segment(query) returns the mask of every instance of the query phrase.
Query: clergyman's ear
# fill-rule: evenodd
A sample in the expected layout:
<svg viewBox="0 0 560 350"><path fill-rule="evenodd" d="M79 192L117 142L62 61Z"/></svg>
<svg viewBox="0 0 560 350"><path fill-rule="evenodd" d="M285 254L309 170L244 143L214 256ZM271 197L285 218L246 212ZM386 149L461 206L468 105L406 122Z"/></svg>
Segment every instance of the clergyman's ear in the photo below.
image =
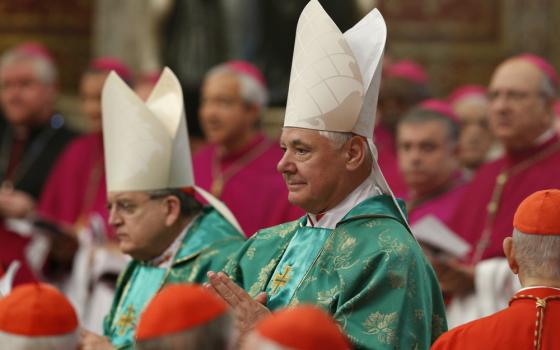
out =
<svg viewBox="0 0 560 350"><path fill-rule="evenodd" d="M166 225L171 226L177 221L181 213L181 207L179 198L175 196L168 196L165 200L166 219L165 221Z"/></svg>
<svg viewBox="0 0 560 350"><path fill-rule="evenodd" d="M356 169L360 167L362 163L366 161L366 152L370 152L366 142L362 138L358 136L353 136L349 141L347 152L347 158L346 165L347 169L351 171Z"/></svg>
<svg viewBox="0 0 560 350"><path fill-rule="evenodd" d="M513 243L512 237L506 237L503 242L503 247L504 253L506 257L510 268L514 274L518 274L519 270L519 267L517 262L515 258L515 249Z"/></svg>

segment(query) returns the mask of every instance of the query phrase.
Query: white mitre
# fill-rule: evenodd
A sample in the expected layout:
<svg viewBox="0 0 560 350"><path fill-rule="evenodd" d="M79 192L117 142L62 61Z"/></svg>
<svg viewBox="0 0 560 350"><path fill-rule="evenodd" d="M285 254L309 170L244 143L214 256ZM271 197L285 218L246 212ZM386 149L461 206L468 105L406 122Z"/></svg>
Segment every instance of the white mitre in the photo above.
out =
<svg viewBox="0 0 560 350"><path fill-rule="evenodd" d="M143 102L115 72L111 72L105 82L102 93L102 117L106 175L108 192L150 191L155 190L193 188L238 229L242 231L234 216L224 204L207 192L195 185L181 86L177 78L169 68L165 68L147 101Z"/></svg>
<svg viewBox="0 0 560 350"><path fill-rule="evenodd" d="M387 31L384 19L377 9L373 10L354 26L343 34L317 0L312 0L306 5L299 18L296 34L284 126L326 131L343 132L350 132L366 138L375 160L373 169L378 187L384 193L394 197L377 163L377 151L372 140L375 123L382 68L382 59ZM406 217L394 199L395 204L406 222Z"/></svg>

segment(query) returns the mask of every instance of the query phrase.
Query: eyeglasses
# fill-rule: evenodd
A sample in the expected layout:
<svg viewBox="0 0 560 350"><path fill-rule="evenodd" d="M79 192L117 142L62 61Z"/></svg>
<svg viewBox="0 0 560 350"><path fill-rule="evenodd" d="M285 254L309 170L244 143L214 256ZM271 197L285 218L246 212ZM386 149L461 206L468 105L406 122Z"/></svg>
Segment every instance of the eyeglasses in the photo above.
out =
<svg viewBox="0 0 560 350"><path fill-rule="evenodd" d="M531 91L511 90L497 90L493 91L489 91L487 95L489 101L494 102L500 98L500 97L504 97L506 101L510 101L516 103L518 103L528 99L529 98L534 96L539 97L545 97L545 94L541 91L535 92Z"/></svg>
<svg viewBox="0 0 560 350"><path fill-rule="evenodd" d="M146 203L153 200L159 200L168 196L166 195L153 195L148 197L148 198L144 200L139 202L135 202L127 199L117 200L113 203L108 203L107 208L110 213L114 206L116 214L126 216L130 216L136 213L137 209Z"/></svg>

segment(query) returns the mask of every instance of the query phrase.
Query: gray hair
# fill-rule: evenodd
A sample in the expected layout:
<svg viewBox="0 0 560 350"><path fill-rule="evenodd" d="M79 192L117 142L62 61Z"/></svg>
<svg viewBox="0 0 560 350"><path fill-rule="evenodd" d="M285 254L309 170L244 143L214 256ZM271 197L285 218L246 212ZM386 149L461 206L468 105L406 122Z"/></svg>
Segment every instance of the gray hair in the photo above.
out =
<svg viewBox="0 0 560 350"><path fill-rule="evenodd" d="M136 341L136 349L141 350L180 349L201 349L218 350L233 349L236 342L233 324L233 317L229 312L204 325L182 332L177 333L148 340ZM182 312L189 312L187 310Z"/></svg>
<svg viewBox="0 0 560 350"><path fill-rule="evenodd" d="M153 199L159 198L163 198L169 196L174 196L178 198L180 203L180 211L182 215L186 217L191 216L199 212L202 208L201 204L195 197L184 192L179 189L162 189L160 190L154 190L146 192L149 197Z"/></svg>
<svg viewBox="0 0 560 350"><path fill-rule="evenodd" d="M349 140L354 136L354 134L350 132L340 132L328 131L320 130L319 133L320 136L327 138L330 142L334 149L339 149Z"/></svg>
<svg viewBox="0 0 560 350"><path fill-rule="evenodd" d="M236 76L238 79L240 87L240 95L245 102L252 105L256 105L261 110L267 107L268 99L268 93L267 88L254 78L249 75L240 73L231 68L225 63L223 63L210 69L205 76L205 80L213 76L225 74L230 74Z"/></svg>
<svg viewBox="0 0 560 350"><path fill-rule="evenodd" d="M14 64L23 61L27 61L32 63L37 79L43 83L48 85L53 84L57 81L58 73L57 69L52 61L46 58L12 49L3 54L0 59L0 72L2 72Z"/></svg>
<svg viewBox="0 0 560 350"><path fill-rule="evenodd" d="M513 239L514 255L520 267L527 276L538 278L542 278L560 280L560 235L532 235L526 234L514 228L512 237Z"/></svg>
<svg viewBox="0 0 560 350"><path fill-rule="evenodd" d="M0 332L0 349L21 350L77 350L79 343L79 335L77 331L71 333L59 336L49 336L33 337L11 334L3 332Z"/></svg>
<svg viewBox="0 0 560 350"><path fill-rule="evenodd" d="M424 123L432 121L438 121L444 125L447 132L448 140L454 144L458 142L459 134L459 125L455 122L444 116L443 116L436 112L416 107L406 114L403 119L399 123L399 125L409 123Z"/></svg>

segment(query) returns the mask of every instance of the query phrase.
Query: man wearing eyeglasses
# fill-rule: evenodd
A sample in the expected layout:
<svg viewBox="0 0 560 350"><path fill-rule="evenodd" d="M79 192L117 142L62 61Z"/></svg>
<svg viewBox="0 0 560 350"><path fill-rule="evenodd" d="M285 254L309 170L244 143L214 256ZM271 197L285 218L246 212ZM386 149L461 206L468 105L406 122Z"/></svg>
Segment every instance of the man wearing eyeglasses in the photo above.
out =
<svg viewBox="0 0 560 350"><path fill-rule="evenodd" d="M496 68L488 87L489 107L489 121L491 129L505 150L504 157L480 167L450 222L450 227L471 243L472 249L468 261L447 263L443 266L436 266L443 291L456 296L464 295L456 301L471 299L477 305L458 308L456 313L450 311L448 320L450 327L490 314L505 306L515 288L509 285L511 281L505 260L488 260L495 257L503 258L502 242L512 230L513 215L517 207L525 197L538 190L560 187L560 141L553 128L553 105L559 85L559 79L554 67L542 58L531 54L522 54L506 60ZM504 300L490 302L491 307L484 307L489 300L501 295Z"/></svg>
<svg viewBox="0 0 560 350"><path fill-rule="evenodd" d="M104 337L85 331L82 335L82 349L131 349L139 317L149 301L164 285L181 282L202 283L206 281L206 272L212 269L221 269L230 255L236 252L243 242L243 235L235 218L227 208L214 197L194 185L188 138L183 107L183 98L179 81L169 69L165 69L146 103L142 102L113 71L107 78L102 95L104 146L108 197L109 223L114 229L119 242L120 250L133 258L119 279L112 307L104 323ZM204 207L194 198L195 191L207 200L211 206Z"/></svg>

